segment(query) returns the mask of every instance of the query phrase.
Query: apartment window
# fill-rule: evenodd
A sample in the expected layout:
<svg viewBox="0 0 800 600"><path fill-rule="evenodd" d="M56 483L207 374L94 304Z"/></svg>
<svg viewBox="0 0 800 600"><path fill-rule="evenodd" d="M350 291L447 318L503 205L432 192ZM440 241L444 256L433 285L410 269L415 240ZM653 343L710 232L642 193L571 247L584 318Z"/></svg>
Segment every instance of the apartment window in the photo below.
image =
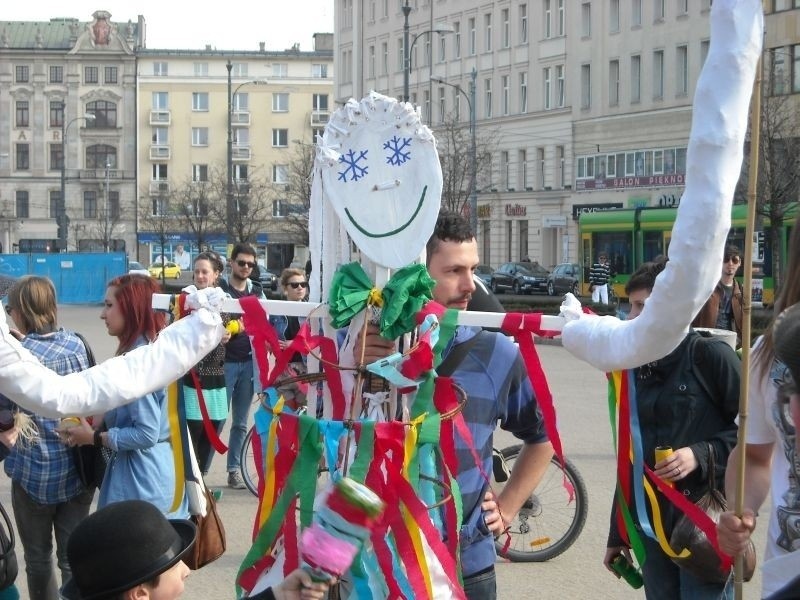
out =
<svg viewBox="0 0 800 600"><path fill-rule="evenodd" d="M552 35L552 8L551 6L552 0L545 0L544 5L544 37L548 40Z"/></svg>
<svg viewBox="0 0 800 600"><path fill-rule="evenodd" d="M208 164L192 164L192 182L208 182Z"/></svg>
<svg viewBox="0 0 800 600"><path fill-rule="evenodd" d="M166 164L154 163L152 166L152 181L164 181L168 180L168 165Z"/></svg>
<svg viewBox="0 0 800 600"><path fill-rule="evenodd" d="M528 41L528 17L527 4L521 4L519 7L519 44L526 44Z"/></svg>
<svg viewBox="0 0 800 600"><path fill-rule="evenodd" d="M272 112L287 112L289 109L289 93L283 92L285 93L272 93Z"/></svg>
<svg viewBox="0 0 800 600"><path fill-rule="evenodd" d="M631 66L631 74L630 80L631 89L630 96L631 103L636 103L640 102L641 96L641 59L640 55L632 55L630 64Z"/></svg>
<svg viewBox="0 0 800 600"><path fill-rule="evenodd" d="M665 18L665 6L666 0L654 0L654 19L657 21L663 21Z"/></svg>
<svg viewBox="0 0 800 600"><path fill-rule="evenodd" d="M492 52L492 13L488 13L484 15L484 20L485 42L484 44L485 52Z"/></svg>
<svg viewBox="0 0 800 600"><path fill-rule="evenodd" d="M431 110L431 96L429 90L425 90L423 96L423 112L422 117L424 121L430 121L432 115Z"/></svg>
<svg viewBox="0 0 800 600"><path fill-rule="evenodd" d="M15 106L15 126L18 128L25 128L29 127L29 103L26 99L25 101L16 101Z"/></svg>
<svg viewBox="0 0 800 600"><path fill-rule="evenodd" d="M439 87L437 92L438 94L439 123L444 123L446 118L446 112L445 91L444 87Z"/></svg>
<svg viewBox="0 0 800 600"><path fill-rule="evenodd" d="M158 61L153 63L153 76L168 76L168 62L163 62Z"/></svg>
<svg viewBox="0 0 800 600"><path fill-rule="evenodd" d="M676 51L676 93L680 96L684 96L688 94L688 47L685 45L678 45Z"/></svg>
<svg viewBox="0 0 800 600"><path fill-rule="evenodd" d="M207 62L194 62L194 75L198 77L203 77L208 76L209 72L209 66Z"/></svg>
<svg viewBox="0 0 800 600"><path fill-rule="evenodd" d="M50 155L49 168L51 170L60 170L63 165L63 143L54 143L49 145L49 157Z"/></svg>
<svg viewBox="0 0 800 600"><path fill-rule="evenodd" d="M272 63L272 78L288 78L288 64L284 63Z"/></svg>
<svg viewBox="0 0 800 600"><path fill-rule="evenodd" d="M617 106L619 103L619 60L614 59L609 62L609 106Z"/></svg>
<svg viewBox="0 0 800 600"><path fill-rule="evenodd" d="M99 71L98 67L94 66L85 66L84 69L84 84L97 84L99 81Z"/></svg>
<svg viewBox="0 0 800 600"><path fill-rule="evenodd" d="M641 26L642 22L642 0L631 0L631 23L633 27L637 27Z"/></svg>
<svg viewBox="0 0 800 600"><path fill-rule="evenodd" d="M585 64L581 66L581 108L586 109L590 108L591 104L591 64Z"/></svg>
<svg viewBox="0 0 800 600"><path fill-rule="evenodd" d="M551 107L551 67L547 67L543 69L543 106L545 110L549 110Z"/></svg>
<svg viewBox="0 0 800 600"><path fill-rule="evenodd" d="M328 98L329 99L328 94L312 94L312 109L315 111L327 111L329 106Z"/></svg>
<svg viewBox="0 0 800 600"><path fill-rule="evenodd" d="M21 190L17 190L15 194L16 214L16 218L29 218L29 192Z"/></svg>
<svg viewBox="0 0 800 600"><path fill-rule="evenodd" d="M376 18L376 0L370 0L369 11L369 20L370 22L374 22Z"/></svg>
<svg viewBox="0 0 800 600"><path fill-rule="evenodd" d="M15 68L15 83L25 83L29 82L29 76L30 70L29 66L25 65L16 65Z"/></svg>
<svg viewBox="0 0 800 600"><path fill-rule="evenodd" d="M442 63L446 61L446 48L447 40L445 35L438 35L438 62Z"/></svg>
<svg viewBox="0 0 800 600"><path fill-rule="evenodd" d="M565 107L565 84L564 65L556 65L556 106L560 108Z"/></svg>
<svg viewBox="0 0 800 600"><path fill-rule="evenodd" d="M246 92L238 92L234 94L232 102L232 107L234 111L249 111L249 94Z"/></svg>
<svg viewBox="0 0 800 600"><path fill-rule="evenodd" d="M30 145L27 143L15 143L15 168L19 171L30 170Z"/></svg>
<svg viewBox="0 0 800 600"><path fill-rule="evenodd" d="M97 219L98 203L97 192L93 190L86 190L83 195L83 215L85 219Z"/></svg>
<svg viewBox="0 0 800 600"><path fill-rule="evenodd" d="M168 92L152 92L152 110L165 110L169 108L168 101Z"/></svg>
<svg viewBox="0 0 800 600"><path fill-rule="evenodd" d="M288 204L286 200L278 199L273 201L272 206L272 217L278 218L285 217L287 213Z"/></svg>
<svg viewBox="0 0 800 600"><path fill-rule="evenodd" d="M501 179L500 183L501 189L510 189L511 185L510 185L509 160L509 151L500 151L500 173Z"/></svg>
<svg viewBox="0 0 800 600"><path fill-rule="evenodd" d="M485 118L492 118L492 105L493 101L492 92L492 83L491 79L485 79L484 82L485 113Z"/></svg>
<svg viewBox="0 0 800 600"><path fill-rule="evenodd" d="M248 63L232 63L231 72L232 76L241 77L248 77Z"/></svg>
<svg viewBox="0 0 800 600"><path fill-rule="evenodd" d="M192 127L192 146L208 146L208 127Z"/></svg>
<svg viewBox="0 0 800 600"><path fill-rule="evenodd" d="M86 150L86 169L103 169L107 166L110 168L116 168L117 162L117 152L115 147L103 144L96 144L89 146Z"/></svg>
<svg viewBox="0 0 800 600"><path fill-rule="evenodd" d="M381 47L381 75L387 75L389 71L388 67L389 63L389 59L388 42L382 42Z"/></svg>
<svg viewBox="0 0 800 600"><path fill-rule="evenodd" d="M88 102L86 112L94 115L95 119L85 121L87 128L115 128L117 125L117 106L114 102L97 100L97 101Z"/></svg>
<svg viewBox="0 0 800 600"><path fill-rule="evenodd" d="M468 25L469 33L468 31L469 39L469 55L476 55L476 21L474 17L468 19Z"/></svg>
<svg viewBox="0 0 800 600"><path fill-rule="evenodd" d="M786 63L784 52L784 48L772 48L770 51L771 74L770 72L772 95L779 95L787 93L789 88L785 65Z"/></svg>
<svg viewBox="0 0 800 600"><path fill-rule="evenodd" d="M565 169L565 165L564 146L556 146L556 167L557 171L556 176L556 180L560 188L564 189L566 182Z"/></svg>
<svg viewBox="0 0 800 600"><path fill-rule="evenodd" d="M431 42L432 34L425 35L424 52L424 64L430 64L432 55L431 52ZM415 63L416 61L416 55L415 57Z"/></svg>
<svg viewBox="0 0 800 600"><path fill-rule="evenodd" d="M610 0L609 9L609 31L613 33L619 32L620 24L619 4L619 0Z"/></svg>
<svg viewBox="0 0 800 600"><path fill-rule="evenodd" d="M678 0L678 14L680 15L684 15L688 14L689 6L689 0Z"/></svg>
<svg viewBox="0 0 800 600"><path fill-rule="evenodd" d="M232 141L234 146L242 148L248 148L250 144L249 128L242 127L234 129L233 134L233 139Z"/></svg>
<svg viewBox="0 0 800 600"><path fill-rule="evenodd" d="M508 75L502 75L501 78L501 90L502 94L501 99L501 109L503 115L508 115L510 111L510 98L509 79L510 79Z"/></svg>
<svg viewBox="0 0 800 600"><path fill-rule="evenodd" d="M236 183L248 181L249 175L249 170L248 165L244 164L235 164L233 172L233 178Z"/></svg>
<svg viewBox="0 0 800 600"><path fill-rule="evenodd" d="M288 166L286 165L275 164L273 167L273 183L283 184L288 183Z"/></svg>
<svg viewBox="0 0 800 600"><path fill-rule="evenodd" d="M312 78L320 78L324 79L328 77L328 64L312 64Z"/></svg>
<svg viewBox="0 0 800 600"><path fill-rule="evenodd" d="M459 121L461 117L461 94L457 88L452 90L453 94L452 100L453 106L453 117L455 121Z"/></svg>
<svg viewBox="0 0 800 600"><path fill-rule="evenodd" d="M565 33L565 11L564 0L557 0L558 2L557 32L557 36L563 36Z"/></svg>
<svg viewBox="0 0 800 600"><path fill-rule="evenodd" d="M461 39L460 22L453 22L454 34L454 58L461 58Z"/></svg>
<svg viewBox="0 0 800 600"><path fill-rule="evenodd" d="M545 185L545 149L541 147L536 149L536 175L538 187L540 189L544 189Z"/></svg>
<svg viewBox="0 0 800 600"><path fill-rule="evenodd" d="M527 113L528 103L528 93L527 76L527 72L521 72L520 75L520 113L522 114Z"/></svg>
<svg viewBox="0 0 800 600"><path fill-rule="evenodd" d="M794 45L792 48L793 65L792 76L792 90L794 94L800 92L800 45ZM795 6L799 6L797 0L796 0Z"/></svg>
<svg viewBox="0 0 800 600"><path fill-rule="evenodd" d="M60 191L49 191L49 209L48 216L53 219L57 218L58 214L58 210L60 194Z"/></svg>
<svg viewBox="0 0 800 600"><path fill-rule="evenodd" d="M388 17L389 13L389 0L383 0L383 13L382 15L384 18Z"/></svg>
<svg viewBox="0 0 800 600"><path fill-rule="evenodd" d="M114 66L106 66L104 69L104 84L114 84L118 83L118 68Z"/></svg>
<svg viewBox="0 0 800 600"><path fill-rule="evenodd" d="M207 112L209 109L209 96L207 92L193 92L192 95L192 111L198 111Z"/></svg>
<svg viewBox="0 0 800 600"><path fill-rule="evenodd" d="M403 72L405 67L404 66L405 56L404 45L404 41L402 37L397 40L397 60L396 71ZM409 55L409 69L411 69L411 65L415 62Z"/></svg>
<svg viewBox="0 0 800 600"><path fill-rule="evenodd" d="M288 147L288 129L282 128L280 129L272 129L272 147Z"/></svg>
<svg viewBox="0 0 800 600"><path fill-rule="evenodd" d="M581 33L582 37L591 37L591 2L584 2L581 6Z"/></svg>
<svg viewBox="0 0 800 600"><path fill-rule="evenodd" d="M664 54L663 50L657 50L653 52L653 95L654 99L662 99L664 92Z"/></svg>
<svg viewBox="0 0 800 600"><path fill-rule="evenodd" d="M109 218L116 220L120 218L120 200L118 191L108 191L108 204Z"/></svg>
<svg viewBox="0 0 800 600"><path fill-rule="evenodd" d="M502 48L510 48L510 29L509 10L510 9L506 8L501 10L501 44Z"/></svg>
<svg viewBox="0 0 800 600"><path fill-rule="evenodd" d="M370 44L368 51L368 78L374 78L375 76L376 57L375 52L375 46Z"/></svg>
<svg viewBox="0 0 800 600"><path fill-rule="evenodd" d="M63 66L49 66L49 83L63 83Z"/></svg>
<svg viewBox="0 0 800 600"><path fill-rule="evenodd" d="M155 145L167 145L169 142L169 127L152 127L152 143Z"/></svg>
<svg viewBox="0 0 800 600"><path fill-rule="evenodd" d="M58 128L62 127L64 115L64 106L62 100L54 100L49 102L49 126L53 128Z"/></svg>
<svg viewBox="0 0 800 600"><path fill-rule="evenodd" d="M701 69L704 64L708 54L709 48L709 40L701 40L700 45L700 61Z"/></svg>
<svg viewBox="0 0 800 600"><path fill-rule="evenodd" d="M525 149L518 150L518 182L521 190L528 190L527 164L527 153Z"/></svg>

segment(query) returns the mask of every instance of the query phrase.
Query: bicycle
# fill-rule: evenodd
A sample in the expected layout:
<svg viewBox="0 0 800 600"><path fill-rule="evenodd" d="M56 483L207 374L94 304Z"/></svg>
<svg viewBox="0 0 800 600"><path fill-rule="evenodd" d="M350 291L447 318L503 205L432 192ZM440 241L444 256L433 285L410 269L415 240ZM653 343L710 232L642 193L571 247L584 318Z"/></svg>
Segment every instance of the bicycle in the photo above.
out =
<svg viewBox="0 0 800 600"><path fill-rule="evenodd" d="M501 536L496 543L498 554L513 562L545 562L563 553L576 541L584 527L588 512L588 494L584 480L573 463L566 458L563 470L557 458L553 457L537 489L523 505L513 522L508 532L511 537L511 543L506 551L502 551L507 537ZM521 444L494 451L492 487L497 494L501 491L522 448ZM255 427L250 427L244 442L240 462L244 483L253 495L258 495L258 478L253 450L253 438ZM564 475L574 489L574 496L571 501L563 484Z"/></svg>

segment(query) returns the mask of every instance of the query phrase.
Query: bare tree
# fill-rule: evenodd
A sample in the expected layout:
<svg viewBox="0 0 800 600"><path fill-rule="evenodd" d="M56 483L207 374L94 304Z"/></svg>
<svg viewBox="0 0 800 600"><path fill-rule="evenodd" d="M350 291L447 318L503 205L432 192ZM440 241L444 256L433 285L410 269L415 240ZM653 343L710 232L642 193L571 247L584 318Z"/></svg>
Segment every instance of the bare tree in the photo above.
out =
<svg viewBox="0 0 800 600"><path fill-rule="evenodd" d="M97 208L95 220L81 226L81 233L85 236L83 240L78 241L78 226L74 228L76 240L76 246L79 250L96 252L111 251L111 252L125 250L118 247L117 241L125 232L123 209L118 202L113 205L109 201L105 201Z"/></svg>
<svg viewBox="0 0 800 600"><path fill-rule="evenodd" d="M491 180L491 157L497 146L497 131L484 129L476 132L475 140L476 152L476 176L473 181L470 152L472 141L468 125L449 116L442 125L433 127L443 176L442 210L465 213L474 186L479 192Z"/></svg>
<svg viewBox="0 0 800 600"><path fill-rule="evenodd" d="M274 202L277 198L273 184L269 182L260 173L254 173L245 181L234 181L231 197L234 206L232 211L233 221L228 223L227 197L225 193L220 194L219 190L227 190L227 184L222 170L216 170L209 183L210 187L209 197L225 198L225 202L219 201L209 204L209 217L213 223L217 223L221 230L229 232L229 243L244 242L254 243L259 232L263 231L272 220Z"/></svg>
<svg viewBox="0 0 800 600"><path fill-rule="evenodd" d="M312 174L316 149L315 144L295 141L293 153L288 166L287 177L288 181L284 195L286 203L281 209L280 228L291 235L296 242L307 246L309 242L309 218L311 191Z"/></svg>
<svg viewBox="0 0 800 600"><path fill-rule="evenodd" d="M210 234L218 234L225 230L224 223L219 220L218 216L213 209L214 205L224 205L225 197L222 193L223 189L211 181L194 181L188 180L176 187L173 194L174 202L174 208L180 230L192 232L192 240L198 248L203 248L209 238ZM220 177L216 176L214 180L219 181Z"/></svg>
<svg viewBox="0 0 800 600"><path fill-rule="evenodd" d="M772 273L777 291L782 283L785 266L781 254L781 230L780 226L791 207L797 202L800 189L800 119L796 102L788 95L776 95L767 97L765 93L761 106L761 121L760 128L758 178L756 209L758 215L769 220L769 240L772 251ZM736 201L746 202L749 167L749 141L746 146L744 163L736 194Z"/></svg>
<svg viewBox="0 0 800 600"><path fill-rule="evenodd" d="M139 218L140 230L153 233L162 250L161 255L161 281L163 286L165 282L163 267L166 261L165 248L170 240L169 234L175 230L176 224L178 218L175 212L175 200L172 192L164 190L160 191L158 196L152 196L149 203L140 203Z"/></svg>

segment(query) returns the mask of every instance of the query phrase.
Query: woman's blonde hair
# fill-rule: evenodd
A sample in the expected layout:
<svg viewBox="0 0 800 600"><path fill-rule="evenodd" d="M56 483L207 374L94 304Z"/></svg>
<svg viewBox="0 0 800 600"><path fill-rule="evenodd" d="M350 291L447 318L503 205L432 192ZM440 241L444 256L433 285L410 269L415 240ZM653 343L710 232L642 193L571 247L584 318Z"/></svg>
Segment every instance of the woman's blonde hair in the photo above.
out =
<svg viewBox="0 0 800 600"><path fill-rule="evenodd" d="M57 304L55 287L49 278L39 276L29 275L21 278L13 285L8 294L8 307L17 310L15 321L23 333L48 333L54 331L57 327Z"/></svg>

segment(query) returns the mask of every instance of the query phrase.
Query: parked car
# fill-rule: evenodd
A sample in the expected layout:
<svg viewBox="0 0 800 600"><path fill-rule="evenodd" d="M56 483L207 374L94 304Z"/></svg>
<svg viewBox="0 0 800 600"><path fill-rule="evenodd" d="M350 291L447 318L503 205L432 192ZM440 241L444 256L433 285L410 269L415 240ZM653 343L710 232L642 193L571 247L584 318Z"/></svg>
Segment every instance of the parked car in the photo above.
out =
<svg viewBox="0 0 800 600"><path fill-rule="evenodd" d="M547 293L547 278L549 274L547 270L536 263L522 262L509 262L503 264L491 274L490 286L494 294L509 290L516 294L524 293L529 294L534 292Z"/></svg>
<svg viewBox="0 0 800 600"><path fill-rule="evenodd" d="M181 269L175 262L167 262L163 263L163 278L179 279L181 274ZM148 269L150 276L157 278L162 278L162 262L157 262L150 265Z"/></svg>
<svg viewBox="0 0 800 600"><path fill-rule="evenodd" d="M479 264L475 271L475 275L483 281L486 286L490 286L491 282L491 277L493 270L489 265Z"/></svg>
<svg viewBox="0 0 800 600"><path fill-rule="evenodd" d="M580 294L581 269L580 264L572 263L564 263L556 265L548 277L547 286L547 291L550 296L553 296L570 292L577 296Z"/></svg>
<svg viewBox="0 0 800 600"><path fill-rule="evenodd" d="M149 276L149 270L140 263L136 261L128 261L128 274L138 274L142 275Z"/></svg>
<svg viewBox="0 0 800 600"><path fill-rule="evenodd" d="M259 271L259 281L262 286L264 290L270 290L274 292L278 290L278 277L273 273L267 270L262 266Z"/></svg>

